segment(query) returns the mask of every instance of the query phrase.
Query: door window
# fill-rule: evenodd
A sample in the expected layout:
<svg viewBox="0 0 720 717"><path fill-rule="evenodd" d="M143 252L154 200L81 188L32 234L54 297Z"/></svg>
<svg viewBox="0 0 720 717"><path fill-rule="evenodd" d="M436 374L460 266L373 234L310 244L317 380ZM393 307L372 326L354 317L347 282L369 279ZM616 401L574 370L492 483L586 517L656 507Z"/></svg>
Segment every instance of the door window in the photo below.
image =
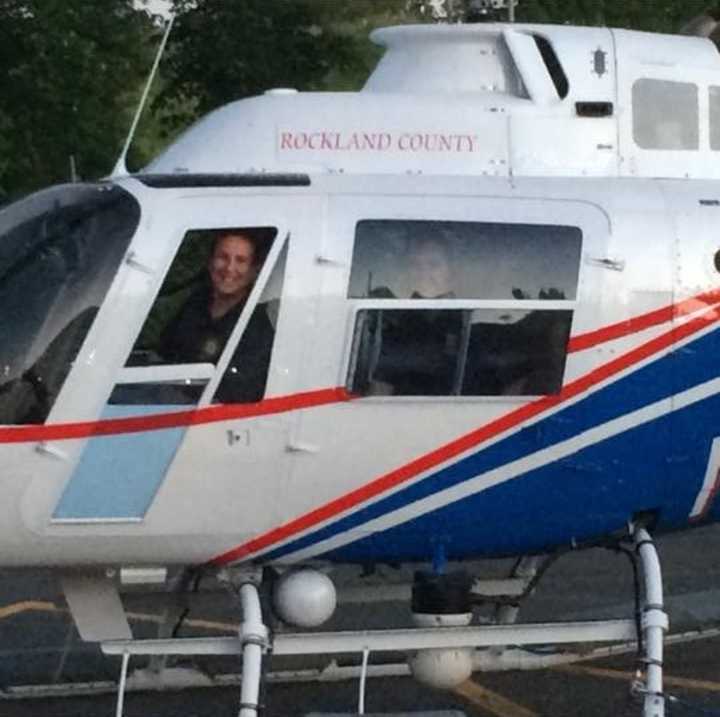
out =
<svg viewBox="0 0 720 717"><path fill-rule="evenodd" d="M360 395L447 396L545 395L557 393L561 389L578 280L582 235L574 226L465 222L376 220L357 223L349 295L356 309L348 384L351 391Z"/></svg>
<svg viewBox="0 0 720 717"><path fill-rule="evenodd" d="M261 300L253 309L250 298L276 238L277 230L272 227L236 227L216 230L194 230L187 233L126 363L128 369L147 367L146 371L132 371L132 375L143 375L143 381L127 381L117 386L110 400L112 404L196 404L215 371L238 323L250 312L245 328L214 398L215 402L247 402L260 400L264 393L274 335L274 329L267 302Z"/></svg>

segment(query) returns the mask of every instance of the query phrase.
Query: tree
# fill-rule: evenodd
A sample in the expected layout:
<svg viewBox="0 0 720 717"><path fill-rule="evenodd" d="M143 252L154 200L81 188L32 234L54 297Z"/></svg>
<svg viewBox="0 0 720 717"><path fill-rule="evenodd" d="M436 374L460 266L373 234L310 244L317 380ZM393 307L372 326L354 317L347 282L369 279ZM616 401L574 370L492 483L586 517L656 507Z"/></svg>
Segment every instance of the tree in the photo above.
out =
<svg viewBox="0 0 720 717"><path fill-rule="evenodd" d="M650 3L646 0L625 0L621 2L614 0L521 0L517 8L517 19L522 22L544 22L586 25L602 25L640 30L671 33L678 32L682 26L692 18L706 11L711 4L708 0L654 0Z"/></svg>
<svg viewBox="0 0 720 717"><path fill-rule="evenodd" d="M244 0L240 2L218 2L214 0L173 0L177 18L163 70L166 85L155 104L155 108L172 106L174 110L166 117L171 126L183 123L218 106L241 97L260 94L269 88L283 86L306 90L324 89L330 84L335 89L357 89L375 63L379 54L367 40L367 33L372 27L404 19L406 0L353 0L352 4L331 0Z"/></svg>
<svg viewBox="0 0 720 717"><path fill-rule="evenodd" d="M3 69L0 79L0 193L16 195L69 177L70 156L74 157L83 177L94 178L110 172L128 127L138 88L150 65L156 31L147 13L135 11L129 0L103 0L91 3L84 0L0 0L0 65Z"/></svg>

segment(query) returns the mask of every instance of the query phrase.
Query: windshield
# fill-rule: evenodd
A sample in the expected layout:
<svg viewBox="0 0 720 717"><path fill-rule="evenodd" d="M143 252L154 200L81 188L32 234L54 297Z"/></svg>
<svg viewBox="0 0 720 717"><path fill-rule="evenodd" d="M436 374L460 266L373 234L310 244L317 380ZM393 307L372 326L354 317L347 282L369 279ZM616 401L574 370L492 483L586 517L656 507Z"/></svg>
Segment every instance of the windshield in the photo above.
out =
<svg viewBox="0 0 720 717"><path fill-rule="evenodd" d="M49 189L30 196L0 210L0 424L44 423L78 353L139 223L141 207L126 190L110 184L73 184Z"/></svg>

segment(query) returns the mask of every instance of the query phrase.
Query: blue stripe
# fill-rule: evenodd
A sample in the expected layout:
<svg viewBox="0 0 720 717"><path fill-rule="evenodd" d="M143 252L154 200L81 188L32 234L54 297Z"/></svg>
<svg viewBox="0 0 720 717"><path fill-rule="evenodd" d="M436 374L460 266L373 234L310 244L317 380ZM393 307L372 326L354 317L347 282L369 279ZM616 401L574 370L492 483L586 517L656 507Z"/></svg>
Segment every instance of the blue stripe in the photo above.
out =
<svg viewBox="0 0 720 717"><path fill-rule="evenodd" d="M573 437L589 429L720 376L720 364L717 359L720 342L720 332L714 331L657 360L549 417L540 419L507 438L431 475L419 482L264 555L265 559L274 560L360 526L369 521L475 477L483 473ZM602 455L583 452L559 461L546 469L558 473L567 465L575 475L579 471L596 475L597 482L609 496L614 494L617 482L627 470L626 466L608 467ZM653 422L648 429L658 438L643 448L661 460L653 469L653 480L664 486L668 481L668 460L674 460L671 453L672 417ZM572 519L567 519L568 528L560 535L552 534L555 539L570 540L576 531L571 529ZM705 469L688 478L697 491ZM397 558L394 550L379 549L372 554L386 554L389 561ZM583 514L584 498L567 509ZM473 549L484 553L483 543L478 543ZM629 510L624 507L618 511L627 519ZM463 533L464 529L449 530L451 534ZM630 513L642 510L642 502L638 502L638 508ZM548 545L549 535L543 538L543 545ZM628 502L615 497L624 506ZM605 528L613 522L603 521Z"/></svg>

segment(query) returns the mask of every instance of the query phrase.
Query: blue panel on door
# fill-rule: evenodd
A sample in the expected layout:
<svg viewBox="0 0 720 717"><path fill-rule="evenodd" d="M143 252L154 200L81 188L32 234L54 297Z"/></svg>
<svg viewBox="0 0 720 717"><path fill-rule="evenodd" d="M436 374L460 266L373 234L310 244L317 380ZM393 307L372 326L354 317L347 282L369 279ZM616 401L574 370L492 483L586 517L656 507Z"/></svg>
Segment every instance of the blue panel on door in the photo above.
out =
<svg viewBox="0 0 720 717"><path fill-rule="evenodd" d="M148 509L184 436L185 427L89 438L76 469L65 489L53 516L57 520L95 520L138 519L143 517ZM103 412L103 419L173 412L187 410L187 406L127 406L107 405Z"/></svg>

